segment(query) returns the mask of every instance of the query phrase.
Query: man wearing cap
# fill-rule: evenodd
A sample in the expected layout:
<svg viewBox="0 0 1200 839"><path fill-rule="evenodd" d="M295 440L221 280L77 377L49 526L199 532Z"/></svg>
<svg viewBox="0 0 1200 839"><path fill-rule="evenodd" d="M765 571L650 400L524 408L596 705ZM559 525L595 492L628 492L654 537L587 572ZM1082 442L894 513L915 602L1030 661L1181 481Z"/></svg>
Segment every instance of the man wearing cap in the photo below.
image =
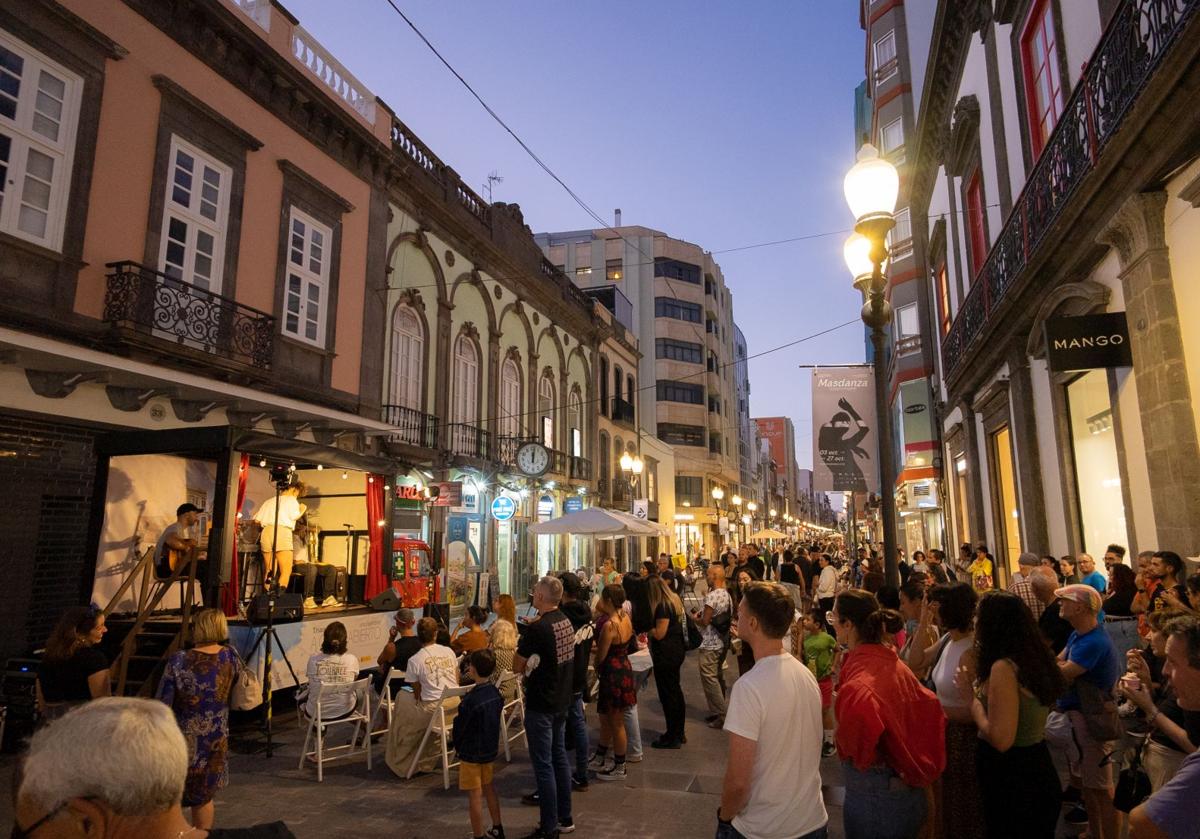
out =
<svg viewBox="0 0 1200 839"><path fill-rule="evenodd" d="M1069 686L1046 722L1046 741L1065 757L1070 773L1072 787L1081 787L1091 835L1095 839L1116 839L1117 833L1111 763L1105 759L1110 744L1091 734L1080 694L1090 695L1089 707L1103 699L1112 699L1114 686L1123 669L1122 662L1110 637L1098 623L1097 616L1101 609L1101 595L1091 586L1080 583L1056 589L1055 595L1060 604L1062 617L1070 623L1073 629L1065 647L1058 657L1059 668Z"/></svg>
<svg viewBox="0 0 1200 839"><path fill-rule="evenodd" d="M190 503L184 503L176 509L176 521L164 528L156 544L154 552L154 560L157 577L169 577L180 562L172 560L172 553L183 554L195 548L197 540L193 531L199 520L200 508Z"/></svg>
<svg viewBox="0 0 1200 839"><path fill-rule="evenodd" d="M415 617L412 609L402 608L396 612L393 626L388 631L388 642L377 657L378 672L374 678L374 687L381 692L390 671L394 669L400 673L406 672L409 659L423 646L415 632ZM392 693L400 689L402 681L395 681L393 685Z"/></svg>
<svg viewBox="0 0 1200 839"><path fill-rule="evenodd" d="M1033 574L1040 564L1038 556L1030 552L1021 553L1018 561L1019 571L1013 575L1007 590L1018 595L1021 599L1031 610L1035 619L1039 618L1044 609L1044 605L1034 592L1032 581Z"/></svg>

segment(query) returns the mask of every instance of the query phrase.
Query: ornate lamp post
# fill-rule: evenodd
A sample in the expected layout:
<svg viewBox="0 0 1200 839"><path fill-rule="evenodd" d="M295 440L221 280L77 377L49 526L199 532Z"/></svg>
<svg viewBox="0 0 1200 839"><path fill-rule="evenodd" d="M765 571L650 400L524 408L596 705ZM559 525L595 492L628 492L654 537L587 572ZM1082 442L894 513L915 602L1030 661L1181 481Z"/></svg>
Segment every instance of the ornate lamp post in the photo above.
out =
<svg viewBox="0 0 1200 839"><path fill-rule="evenodd" d="M844 181L845 197L856 220L855 231L844 244L844 257L854 279L854 286L862 292L864 300L861 316L864 323L871 331L875 380L876 415L884 542L884 567L887 584L899 586L895 497L896 466L893 457L893 432L888 407L885 356L885 331L892 321L892 309L885 297L886 283L884 268L888 258L887 235L895 224L894 213L899 187L899 177L894 165L879 156L874 146L865 143Z"/></svg>
<svg viewBox="0 0 1200 839"><path fill-rule="evenodd" d="M740 495L734 494L731 498L731 504L736 508L735 517L740 520L741 518L741 509L743 504L743 500ZM744 532L741 532L740 541L743 545L745 541L744 536Z"/></svg>
<svg viewBox="0 0 1200 839"><path fill-rule="evenodd" d="M756 512L758 507L756 502L751 500L747 502L746 507L750 515L752 522L756 517Z"/></svg>
<svg viewBox="0 0 1200 839"><path fill-rule="evenodd" d="M619 461L619 464L623 474L629 482L631 496L636 496L636 489L642 473L644 469L644 463L640 457L634 456L627 452L623 453ZM632 498L631 500L631 511L632 509Z"/></svg>
<svg viewBox="0 0 1200 839"><path fill-rule="evenodd" d="M710 493L713 501L717 519L716 526L718 540L720 536L721 502L724 498L725 494L724 490L719 486L713 486ZM728 533L726 533L726 539L728 539Z"/></svg>

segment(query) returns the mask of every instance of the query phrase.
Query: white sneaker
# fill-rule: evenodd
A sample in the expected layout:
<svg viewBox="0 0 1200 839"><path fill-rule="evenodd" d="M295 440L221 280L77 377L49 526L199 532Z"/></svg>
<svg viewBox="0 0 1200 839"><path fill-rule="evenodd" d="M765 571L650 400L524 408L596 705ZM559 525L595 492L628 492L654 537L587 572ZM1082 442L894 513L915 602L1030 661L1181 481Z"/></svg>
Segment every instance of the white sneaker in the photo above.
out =
<svg viewBox="0 0 1200 839"><path fill-rule="evenodd" d="M596 774L599 780L624 780L627 776L626 763L616 764L615 761L610 765Z"/></svg>
<svg viewBox="0 0 1200 839"><path fill-rule="evenodd" d="M313 597L309 597L304 600L303 605L305 609L314 609L318 607Z"/></svg>
<svg viewBox="0 0 1200 839"><path fill-rule="evenodd" d="M319 605L323 608L340 605L338 599L332 595L325 598L325 600Z"/></svg>

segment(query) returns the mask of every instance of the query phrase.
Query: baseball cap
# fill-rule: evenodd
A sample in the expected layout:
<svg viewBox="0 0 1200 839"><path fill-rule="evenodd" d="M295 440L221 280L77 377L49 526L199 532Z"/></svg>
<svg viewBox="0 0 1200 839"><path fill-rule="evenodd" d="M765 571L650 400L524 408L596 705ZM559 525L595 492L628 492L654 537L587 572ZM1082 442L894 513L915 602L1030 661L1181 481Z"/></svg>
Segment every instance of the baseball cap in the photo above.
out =
<svg viewBox="0 0 1200 839"><path fill-rule="evenodd" d="M1071 584L1055 590L1055 598L1069 600L1085 605L1094 613L1098 613L1101 609L1101 596L1094 588L1086 584Z"/></svg>
<svg viewBox="0 0 1200 839"><path fill-rule="evenodd" d="M1031 552L1026 552L1021 554L1018 560L1018 564L1021 566L1033 566L1035 567L1040 565L1040 558L1035 554Z"/></svg>
<svg viewBox="0 0 1200 839"><path fill-rule="evenodd" d="M396 617L397 622L407 625L411 625L415 623L415 617L413 611L408 608L403 608L398 610Z"/></svg>
<svg viewBox="0 0 1200 839"><path fill-rule="evenodd" d="M189 502L190 503L185 503L179 506L176 511L177 517L190 512L195 512L200 513L204 512L201 508Z"/></svg>

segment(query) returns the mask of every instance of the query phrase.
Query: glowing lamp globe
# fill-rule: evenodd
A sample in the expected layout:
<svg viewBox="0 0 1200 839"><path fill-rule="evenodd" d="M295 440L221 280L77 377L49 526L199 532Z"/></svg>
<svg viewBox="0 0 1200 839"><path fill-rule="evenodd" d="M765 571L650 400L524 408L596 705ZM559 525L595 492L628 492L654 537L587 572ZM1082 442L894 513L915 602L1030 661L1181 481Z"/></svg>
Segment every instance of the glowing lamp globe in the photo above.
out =
<svg viewBox="0 0 1200 839"><path fill-rule="evenodd" d="M853 215L858 223L881 217L891 217L895 209L899 188L899 176L895 166L885 159L880 157L876 148L870 143L863 145L858 154L856 163L844 177L844 194Z"/></svg>

